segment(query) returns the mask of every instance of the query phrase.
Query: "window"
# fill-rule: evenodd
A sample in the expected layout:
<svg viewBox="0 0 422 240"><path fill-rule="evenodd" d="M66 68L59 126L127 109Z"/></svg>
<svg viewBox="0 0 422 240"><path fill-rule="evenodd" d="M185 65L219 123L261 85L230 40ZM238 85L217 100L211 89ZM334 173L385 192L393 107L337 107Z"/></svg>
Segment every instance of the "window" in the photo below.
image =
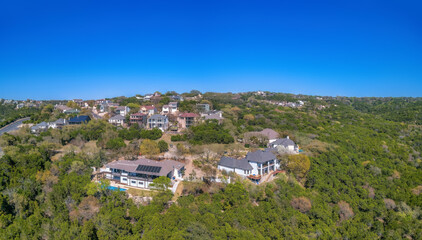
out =
<svg viewBox="0 0 422 240"><path fill-rule="evenodd" d="M139 180L139 185L144 185L144 183L140 181Z"/></svg>
<svg viewBox="0 0 422 240"><path fill-rule="evenodd" d="M131 181L132 184L136 184L136 181Z"/></svg>

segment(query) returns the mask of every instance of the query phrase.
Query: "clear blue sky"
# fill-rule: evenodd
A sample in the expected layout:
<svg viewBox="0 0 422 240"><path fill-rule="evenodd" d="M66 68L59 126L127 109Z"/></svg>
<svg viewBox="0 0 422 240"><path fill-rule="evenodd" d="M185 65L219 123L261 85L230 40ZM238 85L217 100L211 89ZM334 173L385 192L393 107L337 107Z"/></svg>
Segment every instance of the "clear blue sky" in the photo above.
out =
<svg viewBox="0 0 422 240"><path fill-rule="evenodd" d="M0 3L0 98L27 99L60 99L81 98L88 99L148 93L157 90L162 91L173 90L181 92L190 90L230 92L261 90L318 95L369 96L422 96L422 1L357 1L314 1L231 1L227 0L157 1L128 0L112 1L67 0L39 1L6 0Z"/></svg>

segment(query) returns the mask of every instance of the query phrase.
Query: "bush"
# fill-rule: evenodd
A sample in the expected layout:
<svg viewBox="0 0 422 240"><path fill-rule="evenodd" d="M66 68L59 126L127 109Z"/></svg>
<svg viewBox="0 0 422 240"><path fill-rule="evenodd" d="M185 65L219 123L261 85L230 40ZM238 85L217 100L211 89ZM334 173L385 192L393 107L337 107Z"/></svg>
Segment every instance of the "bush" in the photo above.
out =
<svg viewBox="0 0 422 240"><path fill-rule="evenodd" d="M125 144L123 139L119 137L117 138L111 139L106 143L106 147L107 149L111 149L114 150L119 149L126 146L126 144Z"/></svg>
<svg viewBox="0 0 422 240"><path fill-rule="evenodd" d="M190 129L192 134L189 138L189 142L193 144L208 144L215 143L226 144L233 143L234 139L227 130L223 128L224 127L216 122L218 121L208 121L204 123L196 126L192 126Z"/></svg>
<svg viewBox="0 0 422 240"><path fill-rule="evenodd" d="M305 213L311 210L312 205L311 204L310 200L305 197L300 197L298 198L293 198L291 202L291 206L296 209L300 211L301 213Z"/></svg>
<svg viewBox="0 0 422 240"><path fill-rule="evenodd" d="M340 220L341 221L347 220L354 216L354 214L353 210L348 203L344 201L340 201L338 204L339 208L339 212Z"/></svg>
<svg viewBox="0 0 422 240"><path fill-rule="evenodd" d="M143 155L155 155L160 153L160 150L158 146L157 142L148 139L144 139L146 140L143 140L140 146L140 153Z"/></svg>
<svg viewBox="0 0 422 240"><path fill-rule="evenodd" d="M141 130L141 134L140 135L142 139L145 139L156 140L162 137L162 131L159 129L155 128L151 130Z"/></svg>
<svg viewBox="0 0 422 240"><path fill-rule="evenodd" d="M175 135L171 136L171 141L175 142L180 141L186 141L187 139L186 135L182 134L184 135Z"/></svg>
<svg viewBox="0 0 422 240"><path fill-rule="evenodd" d="M158 143L158 148L159 148L161 153L166 152L170 149L169 148L167 142L163 141L165 140L160 140Z"/></svg>
<svg viewBox="0 0 422 240"><path fill-rule="evenodd" d="M296 175L300 177L304 177L310 168L310 162L309 158L305 155L299 154L295 155L290 155L288 158L287 168Z"/></svg>

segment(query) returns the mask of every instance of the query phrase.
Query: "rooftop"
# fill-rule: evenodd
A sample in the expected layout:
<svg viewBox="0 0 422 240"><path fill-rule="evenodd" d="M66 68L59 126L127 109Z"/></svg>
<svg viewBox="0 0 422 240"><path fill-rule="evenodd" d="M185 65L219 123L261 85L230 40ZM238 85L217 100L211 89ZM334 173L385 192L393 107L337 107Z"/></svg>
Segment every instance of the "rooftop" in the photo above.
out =
<svg viewBox="0 0 422 240"><path fill-rule="evenodd" d="M163 119L167 118L167 116L158 114L156 114L152 115L149 119Z"/></svg>
<svg viewBox="0 0 422 240"><path fill-rule="evenodd" d="M219 165L231 168L235 168L245 170L250 170L254 169L252 167L246 159L240 159L240 160L233 158L225 156L223 156L220 160Z"/></svg>
<svg viewBox="0 0 422 240"><path fill-rule="evenodd" d="M245 159L249 161L261 163L264 163L270 160L276 159L276 157L271 151L267 151L257 150L259 151L251 152L247 153Z"/></svg>
<svg viewBox="0 0 422 240"><path fill-rule="evenodd" d="M288 146L292 146L296 145L295 142L288 138L281 138L283 139L278 139L270 144L273 145L282 145L286 147Z"/></svg>
<svg viewBox="0 0 422 240"><path fill-rule="evenodd" d="M106 167L111 168L117 169L124 170L128 172L144 174L161 176L165 176L169 173L174 169L180 169L184 167L184 164L173 160L168 160L158 161L147 159L142 158L134 161L130 160L124 160L116 161L106 164Z"/></svg>
<svg viewBox="0 0 422 240"><path fill-rule="evenodd" d="M198 117L198 115L194 113L183 113L178 116L184 118L189 117L193 118Z"/></svg>
<svg viewBox="0 0 422 240"><path fill-rule="evenodd" d="M91 120L92 119L88 116L86 115L83 115L75 117L69 119L69 123L78 123L87 122Z"/></svg>
<svg viewBox="0 0 422 240"><path fill-rule="evenodd" d="M125 120L126 118L124 116L120 115L116 115L112 117L108 120Z"/></svg>

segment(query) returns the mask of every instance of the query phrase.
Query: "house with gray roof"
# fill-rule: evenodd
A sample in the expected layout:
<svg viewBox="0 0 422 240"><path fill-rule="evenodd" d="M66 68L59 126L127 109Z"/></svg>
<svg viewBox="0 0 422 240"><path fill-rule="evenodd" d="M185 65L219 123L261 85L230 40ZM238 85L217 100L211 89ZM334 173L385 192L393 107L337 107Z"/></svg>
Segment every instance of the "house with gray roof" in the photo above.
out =
<svg viewBox="0 0 422 240"><path fill-rule="evenodd" d="M56 129L56 128L60 129L64 126L68 124L68 121L65 119L61 118L53 122L49 122L48 124L50 128Z"/></svg>
<svg viewBox="0 0 422 240"><path fill-rule="evenodd" d="M222 171L230 172L234 172L239 175L243 176L247 176L251 174L253 169L253 168L246 159L237 159L225 156L223 156L220 160L218 164L218 169Z"/></svg>
<svg viewBox="0 0 422 240"><path fill-rule="evenodd" d="M224 117L222 115L222 111L216 110L211 110L203 113L201 113L201 117L205 120L217 120L220 124L224 119Z"/></svg>
<svg viewBox="0 0 422 240"><path fill-rule="evenodd" d="M271 148L279 148L280 145L282 147L286 150L283 152L294 154L298 154L299 152L299 146L287 136L286 138L278 139L268 144L268 147Z"/></svg>
<svg viewBox="0 0 422 240"><path fill-rule="evenodd" d="M258 150L259 151L249 152L245 158L239 160L237 159L226 157L225 156L221 158L218 164L218 169L223 171L230 172L234 172L241 176L251 178L255 180L260 180L261 176L269 173L278 169L279 169L280 165L274 153L270 151L266 151Z"/></svg>
<svg viewBox="0 0 422 240"><path fill-rule="evenodd" d="M159 161L142 158L137 160L124 160L116 161L106 164L105 167L100 170L100 173L106 178L121 184L127 185L133 187L145 188L149 188L154 179L161 176L165 176L172 180L182 180L185 164L172 160L165 160Z"/></svg>
<svg viewBox="0 0 422 240"><path fill-rule="evenodd" d="M129 107L125 106L118 106L115 110L116 114L118 114L122 116L125 116L129 113L130 109Z"/></svg>
<svg viewBox="0 0 422 240"><path fill-rule="evenodd" d="M35 134L39 134L40 133L48 130L49 126L50 125L46 122L42 122L40 123L35 125L30 128L31 133Z"/></svg>
<svg viewBox="0 0 422 240"><path fill-rule="evenodd" d="M114 116L110 118L109 118L108 122L116 126L123 126L126 121L126 117L125 117L121 115L116 115Z"/></svg>
<svg viewBox="0 0 422 240"><path fill-rule="evenodd" d="M155 114L150 117L149 117L147 121L147 125L149 129L157 128L161 130L161 131L165 131L168 129L169 125L169 121L167 116L158 114Z"/></svg>

